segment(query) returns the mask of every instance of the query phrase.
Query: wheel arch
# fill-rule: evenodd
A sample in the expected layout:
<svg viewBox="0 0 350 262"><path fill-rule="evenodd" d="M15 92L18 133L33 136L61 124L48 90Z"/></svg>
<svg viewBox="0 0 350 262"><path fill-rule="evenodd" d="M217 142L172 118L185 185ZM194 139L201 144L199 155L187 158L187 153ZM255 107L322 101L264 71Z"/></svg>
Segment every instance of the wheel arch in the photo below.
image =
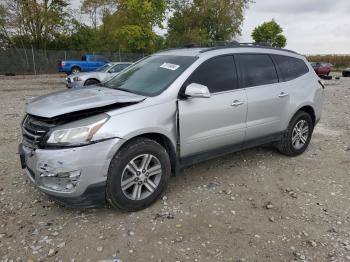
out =
<svg viewBox="0 0 350 262"><path fill-rule="evenodd" d="M99 79L95 78L89 78L84 81L84 86L85 86L87 81L92 80L99 82L97 83L101 83L101 81Z"/></svg>
<svg viewBox="0 0 350 262"><path fill-rule="evenodd" d="M127 139L120 147L118 151L122 148L127 144L138 138L147 138L155 141L165 148L169 156L171 164L171 171L174 176L178 173L179 167L177 155L175 146L172 142L170 138L163 134L155 132L148 132L150 133L145 133L136 135Z"/></svg>
<svg viewBox="0 0 350 262"><path fill-rule="evenodd" d="M316 116L315 109L310 105L304 105L302 106L296 110L289 120L289 123L298 112L302 111L309 114L311 116L313 123L314 127L316 123Z"/></svg>
<svg viewBox="0 0 350 262"><path fill-rule="evenodd" d="M72 69L77 68L81 71L83 69L78 65L71 65L70 67L70 71L72 71Z"/></svg>

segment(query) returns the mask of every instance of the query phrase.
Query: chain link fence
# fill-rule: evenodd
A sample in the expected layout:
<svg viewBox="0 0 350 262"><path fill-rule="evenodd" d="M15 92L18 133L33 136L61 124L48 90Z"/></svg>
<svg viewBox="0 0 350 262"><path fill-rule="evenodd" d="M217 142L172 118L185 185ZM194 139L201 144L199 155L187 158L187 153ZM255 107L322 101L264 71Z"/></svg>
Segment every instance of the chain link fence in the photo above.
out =
<svg viewBox="0 0 350 262"><path fill-rule="evenodd" d="M63 60L81 60L81 58L85 53L102 55L111 61L118 62L122 61L135 62L146 55L142 53L106 52L96 52L76 51L54 50L46 50L24 49L13 48L13 49L0 50L0 75L36 74L50 74L58 72L58 61Z"/></svg>

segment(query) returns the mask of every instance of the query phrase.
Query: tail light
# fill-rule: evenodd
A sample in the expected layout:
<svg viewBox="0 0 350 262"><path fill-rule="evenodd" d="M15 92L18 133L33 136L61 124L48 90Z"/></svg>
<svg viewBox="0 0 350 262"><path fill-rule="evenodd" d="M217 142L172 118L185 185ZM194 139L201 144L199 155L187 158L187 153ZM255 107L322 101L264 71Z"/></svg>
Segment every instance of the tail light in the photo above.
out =
<svg viewBox="0 0 350 262"><path fill-rule="evenodd" d="M318 82L321 86L324 90L325 88L325 84L322 80L318 80Z"/></svg>
<svg viewBox="0 0 350 262"><path fill-rule="evenodd" d="M65 65L64 61L60 60L58 60L57 64L58 62L58 65L59 69L60 68L64 67L64 63Z"/></svg>

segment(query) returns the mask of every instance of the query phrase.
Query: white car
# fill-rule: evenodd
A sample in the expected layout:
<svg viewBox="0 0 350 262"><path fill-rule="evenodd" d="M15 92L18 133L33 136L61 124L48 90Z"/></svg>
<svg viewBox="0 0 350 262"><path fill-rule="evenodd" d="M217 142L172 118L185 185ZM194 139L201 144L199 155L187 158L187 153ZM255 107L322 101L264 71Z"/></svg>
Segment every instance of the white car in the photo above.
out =
<svg viewBox="0 0 350 262"><path fill-rule="evenodd" d="M108 63L99 68L92 72L86 72L75 74L70 75L66 77L67 85L66 83L67 88L77 88L86 86L93 85L106 81L118 74L118 73L132 64L133 63L127 62L115 62L111 63Z"/></svg>

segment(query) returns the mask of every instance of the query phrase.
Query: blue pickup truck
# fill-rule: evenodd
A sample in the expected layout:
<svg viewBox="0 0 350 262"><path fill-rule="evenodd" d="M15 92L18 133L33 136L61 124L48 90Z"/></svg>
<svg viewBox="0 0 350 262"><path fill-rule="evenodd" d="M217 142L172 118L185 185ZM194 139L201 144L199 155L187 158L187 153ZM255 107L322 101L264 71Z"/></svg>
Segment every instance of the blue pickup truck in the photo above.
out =
<svg viewBox="0 0 350 262"><path fill-rule="evenodd" d="M66 60L68 61L62 60L58 61L58 68L59 72L64 72L68 74L76 74L82 72L86 72L93 71L100 67L109 62L106 58L100 55L99 55L85 54L87 55L83 55L81 60Z"/></svg>

